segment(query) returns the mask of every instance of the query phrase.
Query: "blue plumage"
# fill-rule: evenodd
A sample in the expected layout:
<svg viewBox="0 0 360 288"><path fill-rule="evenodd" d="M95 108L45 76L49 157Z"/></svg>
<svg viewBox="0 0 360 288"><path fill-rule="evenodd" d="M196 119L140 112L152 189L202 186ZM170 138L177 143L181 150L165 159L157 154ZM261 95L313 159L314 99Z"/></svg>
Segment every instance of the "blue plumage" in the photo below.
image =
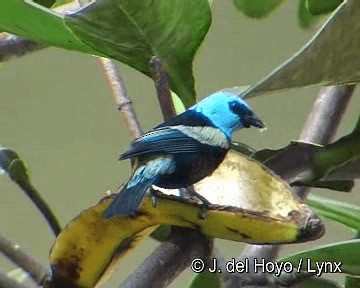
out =
<svg viewBox="0 0 360 288"><path fill-rule="evenodd" d="M229 148L232 136L235 131L242 128L253 126L261 128L265 127L263 123L252 111L249 105L236 95L225 92L217 92L198 103L181 114L157 126L132 142L130 149L120 155L120 160L129 159L136 159L137 164L130 179L104 213L103 217L108 218L117 215L125 216L134 215L146 192L153 184L165 188L172 189L190 186L211 174L223 160Z"/></svg>

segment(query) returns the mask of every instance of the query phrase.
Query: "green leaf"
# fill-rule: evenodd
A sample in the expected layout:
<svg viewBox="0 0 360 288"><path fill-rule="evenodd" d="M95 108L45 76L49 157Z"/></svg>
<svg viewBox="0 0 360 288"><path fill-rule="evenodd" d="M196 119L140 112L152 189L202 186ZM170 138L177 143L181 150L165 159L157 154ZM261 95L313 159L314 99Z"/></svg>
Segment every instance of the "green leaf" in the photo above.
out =
<svg viewBox="0 0 360 288"><path fill-rule="evenodd" d="M163 225L161 226L160 226L150 234L150 238L151 237L156 240L160 242L163 242L169 239L169 237L171 234L171 226L167 225Z"/></svg>
<svg viewBox="0 0 360 288"><path fill-rule="evenodd" d="M180 114L186 110L186 109L180 98L172 91L171 90L171 95L174 106L176 113L176 114Z"/></svg>
<svg viewBox="0 0 360 288"><path fill-rule="evenodd" d="M181 99L187 108L195 103L195 97L194 80L192 70L192 61L197 50L206 35L211 23L211 11L207 0L190 1L176 0L159 0L155 1L151 0L134 1L130 0L98 0L75 13L65 16L65 23L77 37L95 49L109 56L125 63L151 77L149 62L152 56L159 56L168 74L170 87Z"/></svg>
<svg viewBox="0 0 360 288"><path fill-rule="evenodd" d="M360 61L353 61L358 58L358 47L360 47L360 37L353 37L360 34L360 1L347 1L342 3L335 13L329 18L323 26L309 42L289 59L254 86L246 91L240 96L247 98L257 95L269 92L321 83L327 85L350 83L355 83L360 81ZM351 27L351 32L348 28Z"/></svg>
<svg viewBox="0 0 360 288"><path fill-rule="evenodd" d="M342 159L338 159L339 163L333 162L329 159L329 162L323 161L322 165L318 165L315 160L317 156L323 153L327 153L328 146L322 146L310 143L298 142L291 142L287 147L276 150L265 149L263 150L257 151L250 156L253 158L264 163L271 168L273 162L281 162L284 171L291 168L295 164L298 170L295 179L289 179L291 186L304 186L324 188L349 192L354 185L352 180L327 180L326 172L333 167L341 164Z"/></svg>
<svg viewBox="0 0 360 288"><path fill-rule="evenodd" d="M360 277L358 277L346 276L345 281L345 288L355 288L360 287Z"/></svg>
<svg viewBox="0 0 360 288"><path fill-rule="evenodd" d="M195 275L194 276L191 281L189 288L219 288L221 287L221 283L220 278L218 273L210 273L207 269L203 272Z"/></svg>
<svg viewBox="0 0 360 288"><path fill-rule="evenodd" d="M49 8L57 1L54 0L34 0L32 1L42 6Z"/></svg>
<svg viewBox="0 0 360 288"><path fill-rule="evenodd" d="M322 277L318 277L310 275L306 272L298 272L294 269L291 273L281 273L280 276L274 279L276 283L281 287L287 287L308 288L343 288L340 284L330 280Z"/></svg>
<svg viewBox="0 0 360 288"><path fill-rule="evenodd" d="M313 15L317 15L326 14L331 12L335 10L343 1L341 0L306 0L306 4L305 4L308 11Z"/></svg>
<svg viewBox="0 0 360 288"><path fill-rule="evenodd" d="M72 3L75 1L73 0L55 0L55 2L52 7L52 8L67 4ZM83 2L84 1L80 2L83 3ZM89 1L91 0L86 0ZM75 0L77 1L79 0Z"/></svg>
<svg viewBox="0 0 360 288"><path fill-rule="evenodd" d="M355 205L329 199L311 194L307 197L308 205L321 215L325 217L343 224L353 229L360 231L360 207Z"/></svg>
<svg viewBox="0 0 360 288"><path fill-rule="evenodd" d="M256 152L254 149L247 145L243 143L235 141L231 141L233 142L229 145L231 145L231 149L233 149L247 156L251 156L250 157Z"/></svg>
<svg viewBox="0 0 360 288"><path fill-rule="evenodd" d="M358 122L352 133L341 138L335 142L328 145L320 153L316 154L314 160L316 165L316 169L323 174L322 180L351 180L360 177L360 140L360 131L358 127L360 120L360 116Z"/></svg>
<svg viewBox="0 0 360 288"><path fill-rule="evenodd" d="M306 251L283 258L279 261L283 262L290 261L297 268L300 262L301 264L301 270L305 271L309 271L309 269L316 270L316 262L320 263L329 262L342 262L340 267L342 272L348 274L355 276L360 276L360 239L352 240L329 245Z"/></svg>
<svg viewBox="0 0 360 288"><path fill-rule="evenodd" d="M7 173L12 180L18 184L29 183L29 177L27 173L27 170L23 162L15 151L11 150L11 149L0 146L0 168Z"/></svg>
<svg viewBox="0 0 360 288"><path fill-rule="evenodd" d="M39 42L54 46L60 47L71 50L76 50L82 52L99 55L103 55L82 42L74 36L64 24L61 15L29 0L0 0L0 31L4 31L30 39Z"/></svg>
<svg viewBox="0 0 360 288"><path fill-rule="evenodd" d="M357 277L346 275L345 280L345 288L349 288L360 287L360 277ZM357 230L355 234L355 238L360 238L360 230Z"/></svg>
<svg viewBox="0 0 360 288"><path fill-rule="evenodd" d="M234 0L234 3L237 9L242 12L245 15L252 18L263 18L267 16L284 1L282 0Z"/></svg>
<svg viewBox="0 0 360 288"><path fill-rule="evenodd" d="M298 23L300 27L305 29L308 28L320 18L315 16L309 12L306 6L306 0L300 0L299 3L297 14L298 18Z"/></svg>
<svg viewBox="0 0 360 288"><path fill-rule="evenodd" d="M300 181L292 183L293 185L302 186L313 187L320 188L324 188L338 191L343 192L350 192L354 186L354 181L350 180L327 181L325 181L319 180L317 181L305 181L307 182Z"/></svg>
<svg viewBox="0 0 360 288"><path fill-rule="evenodd" d="M289 273L281 273L278 277L272 276L276 284L280 287L287 287L308 288L343 288L340 284L325 278L321 277L317 277L303 271L298 272L297 269L293 269L293 271ZM297 268L296 266L292 268Z"/></svg>
<svg viewBox="0 0 360 288"><path fill-rule="evenodd" d="M339 288L343 287L339 284L335 282L328 279L313 277L314 278L310 278L299 281L301 282L296 282L296 287L301 288Z"/></svg>
<svg viewBox="0 0 360 288"><path fill-rule="evenodd" d="M360 133L359 124L357 124L354 130L349 134L332 143L325 146L310 143L298 142L292 142L286 147L281 149L275 150L264 149L253 153L251 157L266 164L271 168L273 161L281 162L282 168L285 171L289 168L297 167L298 173L293 180L289 180L291 185L295 185L317 187L326 188L343 191L350 191L354 185L353 180L360 177L360 141L359 143Z"/></svg>

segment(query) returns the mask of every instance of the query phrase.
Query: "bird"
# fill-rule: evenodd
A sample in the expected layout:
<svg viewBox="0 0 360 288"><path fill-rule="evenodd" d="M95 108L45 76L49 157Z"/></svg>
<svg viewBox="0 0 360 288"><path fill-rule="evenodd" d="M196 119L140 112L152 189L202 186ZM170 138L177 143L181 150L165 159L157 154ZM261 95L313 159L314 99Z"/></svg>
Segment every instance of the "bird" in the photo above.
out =
<svg viewBox="0 0 360 288"><path fill-rule="evenodd" d="M251 127L265 128L264 122L252 111L250 106L241 98L235 94L223 91L219 91L205 98L182 113L164 122L131 142L130 147L127 151L121 154L119 160L131 159L134 165L132 175L103 214L104 219L116 216L135 216L138 208L147 190L153 185L168 189L177 189L189 187L209 175L220 165L229 149L233 134L236 130Z"/></svg>

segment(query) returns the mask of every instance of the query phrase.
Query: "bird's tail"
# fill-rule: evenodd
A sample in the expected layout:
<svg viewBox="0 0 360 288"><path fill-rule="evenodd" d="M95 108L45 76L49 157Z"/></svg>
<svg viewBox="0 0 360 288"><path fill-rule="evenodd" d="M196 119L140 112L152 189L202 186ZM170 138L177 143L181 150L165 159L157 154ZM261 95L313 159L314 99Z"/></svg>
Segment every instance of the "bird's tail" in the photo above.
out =
<svg viewBox="0 0 360 288"><path fill-rule="evenodd" d="M128 182L122 189L110 205L103 214L103 218L108 218L119 215L120 216L127 216L134 215L142 200L148 188L153 184L154 180L145 178L137 184L130 187Z"/></svg>

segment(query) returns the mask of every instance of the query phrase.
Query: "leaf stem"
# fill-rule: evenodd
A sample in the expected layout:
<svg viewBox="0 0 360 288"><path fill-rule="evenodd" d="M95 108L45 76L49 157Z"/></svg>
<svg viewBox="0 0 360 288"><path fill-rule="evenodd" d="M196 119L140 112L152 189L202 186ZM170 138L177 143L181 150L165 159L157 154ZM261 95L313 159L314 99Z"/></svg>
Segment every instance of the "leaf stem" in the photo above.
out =
<svg viewBox="0 0 360 288"><path fill-rule="evenodd" d="M45 201L38 192L29 181L25 181L17 183L25 193L35 205L42 214L49 225L55 236L56 236L60 233L62 229L60 225L58 220L51 209Z"/></svg>

